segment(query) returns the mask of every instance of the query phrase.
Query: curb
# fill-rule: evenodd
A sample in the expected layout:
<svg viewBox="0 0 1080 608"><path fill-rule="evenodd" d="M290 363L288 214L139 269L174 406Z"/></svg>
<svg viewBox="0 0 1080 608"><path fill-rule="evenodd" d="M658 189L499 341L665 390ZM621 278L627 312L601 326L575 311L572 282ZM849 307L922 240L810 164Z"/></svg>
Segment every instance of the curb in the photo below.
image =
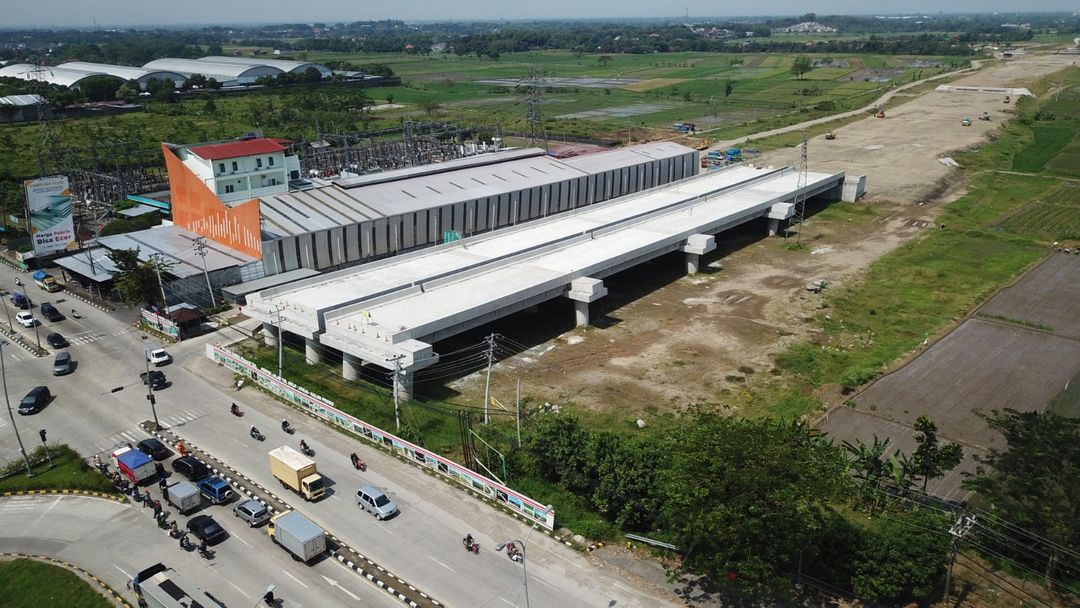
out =
<svg viewBox="0 0 1080 608"><path fill-rule="evenodd" d="M419 608L420 604L410 600L406 595L383 581L379 576L392 578L402 588L406 588L428 601L430 606L444 606L441 603L380 566L349 546L327 530L326 537L334 544L334 548L328 547L330 555L356 572L381 589L411 608ZM259 490L279 503L293 510L289 504L274 493L260 484L213 458L187 440L183 439L187 455L192 456L210 468L211 472L230 484L238 494L259 502L271 513L276 515L282 511L261 498L242 484L246 484ZM138 425L151 435L175 449L177 441L163 433L161 427L156 431L152 430L153 424L149 421L144 421ZM357 557L356 562L350 559L339 550L344 549ZM372 571L366 571L358 561L366 562Z"/></svg>
<svg viewBox="0 0 1080 608"><path fill-rule="evenodd" d="M29 559L58 565L67 569L78 573L89 578L96 583L101 589L99 590L103 595L110 596L114 603L125 608L132 608L132 605L123 598L120 594L99 578L93 574L76 565L66 561L46 556L27 554L2 552L0 557L7 557Z"/></svg>
<svg viewBox="0 0 1080 608"><path fill-rule="evenodd" d="M9 327L7 330L0 328L0 332L8 341L16 343L18 345L35 357L44 357L48 355L48 351L44 349L40 349L23 339L21 335L15 332L13 328Z"/></svg>
<svg viewBox="0 0 1080 608"><path fill-rule="evenodd" d="M65 292L71 297L95 308L105 312L112 312L116 309L109 307L105 307L65 288Z"/></svg>
<svg viewBox="0 0 1080 608"><path fill-rule="evenodd" d="M82 490L60 489L54 490L27 490L7 491L0 493L0 497L26 496L39 495L68 495L94 497L111 500L122 503L127 503L127 499L112 493Z"/></svg>

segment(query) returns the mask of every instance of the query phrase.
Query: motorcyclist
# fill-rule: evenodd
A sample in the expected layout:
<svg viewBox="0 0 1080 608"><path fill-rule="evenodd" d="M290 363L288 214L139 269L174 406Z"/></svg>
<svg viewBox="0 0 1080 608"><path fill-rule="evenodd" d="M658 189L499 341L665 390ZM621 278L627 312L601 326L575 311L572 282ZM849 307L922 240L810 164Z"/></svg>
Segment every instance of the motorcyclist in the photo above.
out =
<svg viewBox="0 0 1080 608"><path fill-rule="evenodd" d="M231 405L231 410L230 408L231 413L235 415L239 415L240 411L240 409L238 405L234 402Z"/></svg>
<svg viewBox="0 0 1080 608"><path fill-rule="evenodd" d="M207 554L209 550L207 544L205 540L201 540L200 544L198 546L198 552L201 554Z"/></svg>
<svg viewBox="0 0 1080 608"><path fill-rule="evenodd" d="M282 419L281 426L282 430L287 432L290 428L290 425L287 419Z"/></svg>
<svg viewBox="0 0 1080 608"><path fill-rule="evenodd" d="M360 461L360 457L354 452L355 453L351 453L350 458L355 468L359 468Z"/></svg>
<svg viewBox="0 0 1080 608"><path fill-rule="evenodd" d="M300 445L302 452L306 453L310 450L308 445L305 440L300 440Z"/></svg>
<svg viewBox="0 0 1080 608"><path fill-rule="evenodd" d="M471 550L472 547L474 543L474 540L471 534L471 533L467 534L467 535L464 540L464 544L466 548Z"/></svg>
<svg viewBox="0 0 1080 608"><path fill-rule="evenodd" d="M261 434L258 429L254 426L252 426L250 432L250 434L252 437L257 439Z"/></svg>

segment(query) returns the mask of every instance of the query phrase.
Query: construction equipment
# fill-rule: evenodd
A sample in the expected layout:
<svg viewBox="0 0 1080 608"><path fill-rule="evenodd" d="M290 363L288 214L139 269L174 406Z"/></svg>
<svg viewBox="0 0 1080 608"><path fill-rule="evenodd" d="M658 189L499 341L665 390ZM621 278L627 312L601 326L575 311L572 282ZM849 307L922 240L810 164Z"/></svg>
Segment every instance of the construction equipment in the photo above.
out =
<svg viewBox="0 0 1080 608"><path fill-rule="evenodd" d="M961 122L961 126L968 127L972 125L971 121L969 117L964 117Z"/></svg>
<svg viewBox="0 0 1080 608"><path fill-rule="evenodd" d="M707 139L702 139L696 144L695 149L702 151L708 149L709 143Z"/></svg>
<svg viewBox="0 0 1080 608"><path fill-rule="evenodd" d="M1009 104L1010 102L1010 97L1008 96L1007 95L1004 99L1003 103L1005 104Z"/></svg>
<svg viewBox="0 0 1080 608"><path fill-rule="evenodd" d="M828 140L835 140L836 136L834 132L830 131L829 131L825 133L825 139Z"/></svg>
<svg viewBox="0 0 1080 608"><path fill-rule="evenodd" d="M989 116L988 112L984 112L978 119L981 121L985 121L989 122L991 119L990 114Z"/></svg>
<svg viewBox="0 0 1080 608"><path fill-rule="evenodd" d="M881 118L881 119L885 118L885 114L884 110L880 110L875 113L875 118Z"/></svg>

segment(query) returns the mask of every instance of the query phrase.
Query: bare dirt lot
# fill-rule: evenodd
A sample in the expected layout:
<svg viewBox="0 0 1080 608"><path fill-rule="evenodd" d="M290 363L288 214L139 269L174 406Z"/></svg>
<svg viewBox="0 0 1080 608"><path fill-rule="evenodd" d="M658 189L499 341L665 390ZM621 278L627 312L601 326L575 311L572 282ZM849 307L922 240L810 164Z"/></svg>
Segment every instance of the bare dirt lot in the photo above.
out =
<svg viewBox="0 0 1080 608"><path fill-rule="evenodd" d="M937 207L931 203L957 195L953 170L937 160L956 149L978 144L1007 117L1001 95L932 92L890 111L886 119L868 118L837 130L838 140L811 139L810 171L841 171L868 175L868 197L858 206L837 206L810 218L802 231L808 251L788 251L781 239L765 237L765 225L753 223L717 237L719 251L703 259L703 272L692 277L683 277L684 262L678 255L666 256L634 270L605 280L610 294L593 305L594 328L572 330L572 312L567 302L552 302L540 308L542 314L518 314L497 325L495 330L534 348L497 366L495 384L500 400L512 396L514 379L522 379L523 394L534 399L575 405L625 421L660 414L694 403L712 403L734 412L761 413L769 404L756 403L747 388L771 382L772 357L791 342L808 338L815 330L814 317L822 299L805 291L807 282L821 277L842 285L874 260L931 226ZM1037 77L1069 65L1068 58L1028 56L964 79L962 83L1024 87ZM476 374L454 383L464 402L482 403L483 383ZM777 165L797 162L798 150L788 149L767 153L760 164ZM959 119L991 111L994 120L961 127Z"/></svg>

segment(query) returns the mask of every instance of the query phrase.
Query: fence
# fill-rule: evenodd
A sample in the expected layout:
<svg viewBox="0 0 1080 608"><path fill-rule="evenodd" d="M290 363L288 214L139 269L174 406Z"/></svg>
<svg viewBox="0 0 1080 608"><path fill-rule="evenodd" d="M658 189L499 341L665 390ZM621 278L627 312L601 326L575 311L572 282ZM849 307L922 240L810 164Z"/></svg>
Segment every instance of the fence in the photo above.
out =
<svg viewBox="0 0 1080 608"><path fill-rule="evenodd" d="M142 319L153 328L177 342L180 341L180 330L178 326L170 320L147 310L143 309L141 312Z"/></svg>
<svg viewBox="0 0 1080 608"><path fill-rule="evenodd" d="M206 353L209 358L248 378L253 382L285 400L353 434L368 440L404 457L418 466L429 469L449 479L482 494L550 530L554 529L555 511L511 489L467 468L354 417L335 408L332 402L276 375L217 345L207 344Z"/></svg>

